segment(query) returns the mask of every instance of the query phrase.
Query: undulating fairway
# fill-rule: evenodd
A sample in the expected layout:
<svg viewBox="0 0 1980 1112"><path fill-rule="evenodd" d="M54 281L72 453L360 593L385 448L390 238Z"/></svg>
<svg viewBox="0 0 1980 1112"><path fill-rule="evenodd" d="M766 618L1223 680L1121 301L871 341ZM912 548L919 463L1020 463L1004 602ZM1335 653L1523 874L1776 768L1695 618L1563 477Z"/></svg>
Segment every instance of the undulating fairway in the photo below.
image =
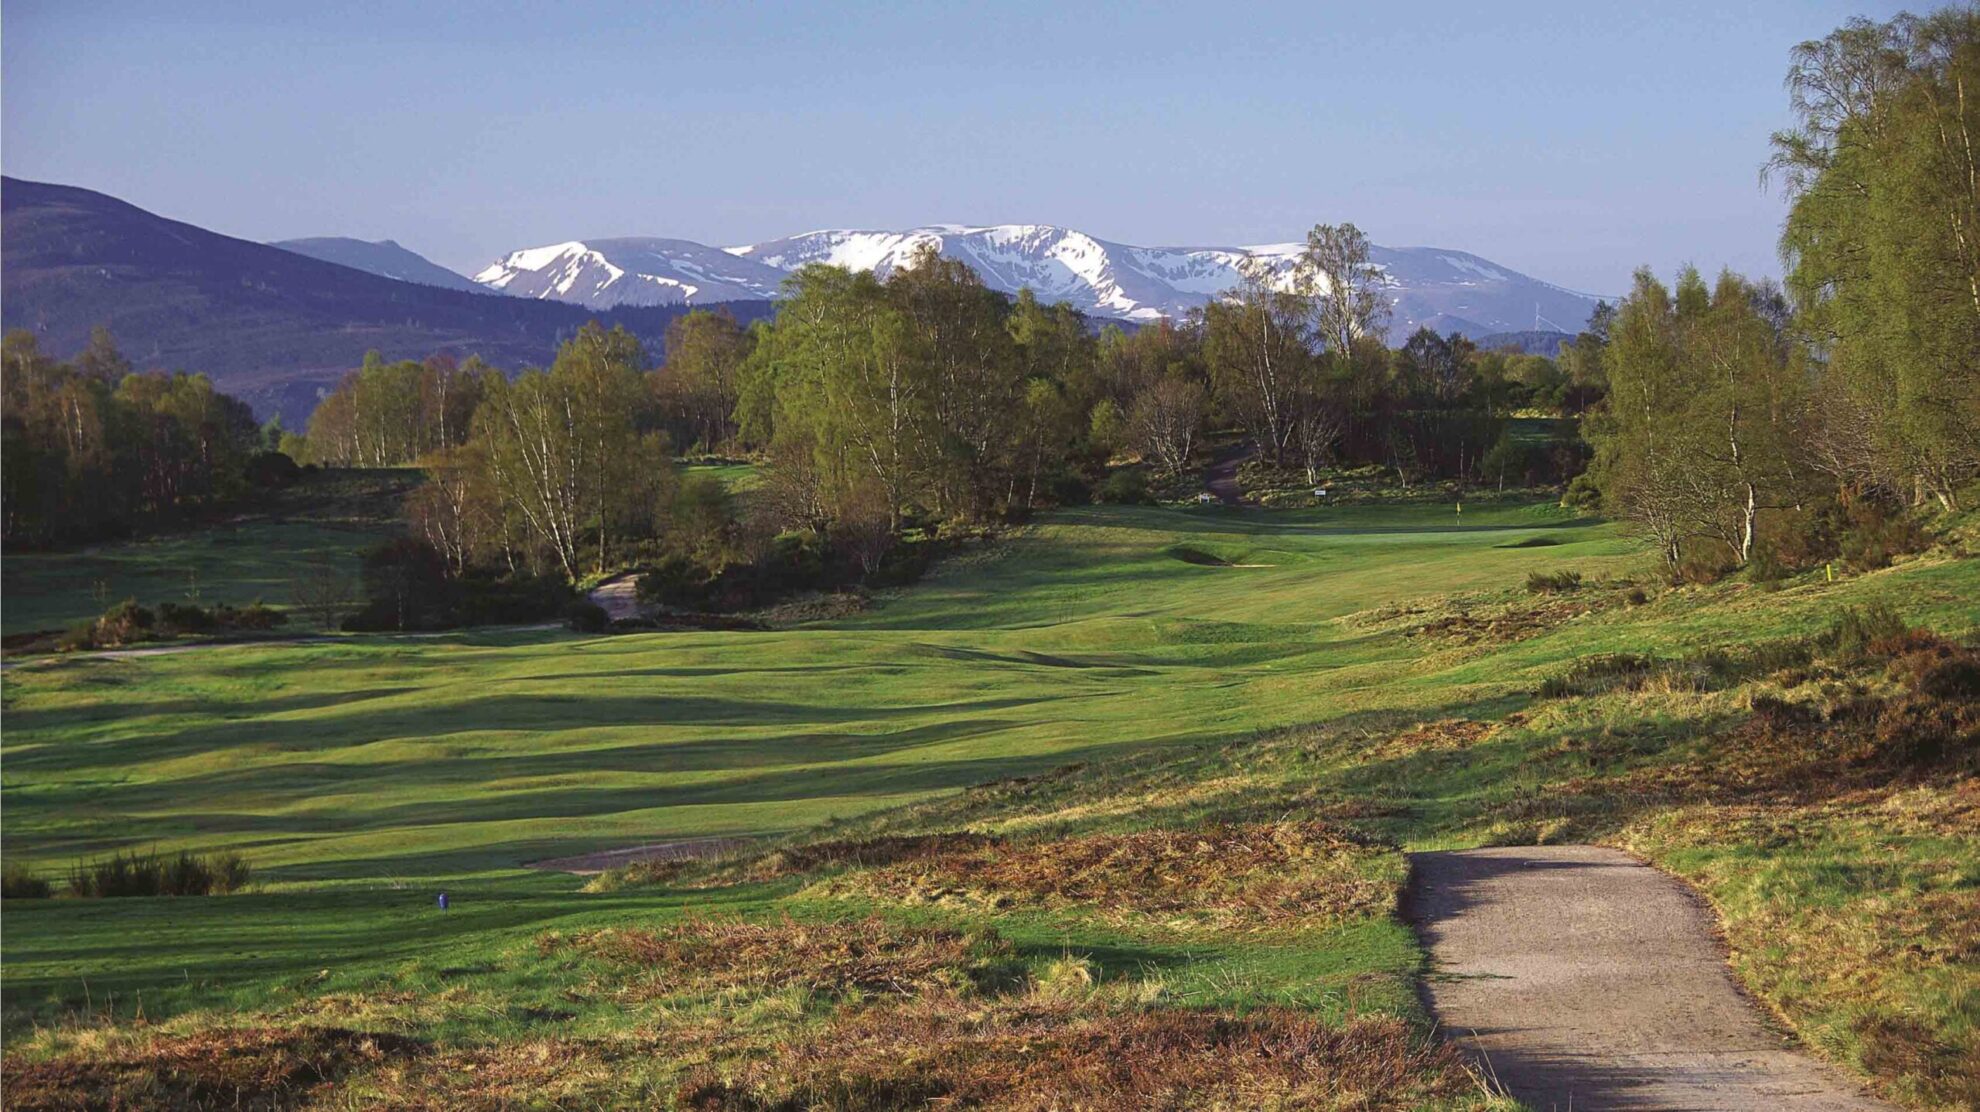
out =
<svg viewBox="0 0 1980 1112"><path fill-rule="evenodd" d="M1405 848L1547 838L1573 824L1537 801L1565 778L1682 757L1684 740L1736 715L1705 697L1654 706L1626 693L1576 712L1544 712L1540 685L1593 653L1664 657L1823 631L1843 604L1891 601L1915 624L1960 632L1975 626L1980 562L1940 557L1830 584L1812 576L1775 592L1741 585L1627 597L1646 569L1641 546L1610 525L1530 500L1448 506L1376 506L1291 512L1115 507L1062 511L1008 540L947 560L929 580L844 621L771 632L579 636L557 631L214 648L138 659L22 661L5 675L6 855L49 874L120 847L240 849L256 866L256 892L204 899L9 901L4 947L7 1030L203 1009L351 1016L450 1044L625 1034L681 1005L602 991L559 951L563 939L713 916L831 921L878 912L894 923L992 930L1041 984L1076 957L1089 981L1198 1005L1291 1004L1331 1017L1383 1013L1421 1019L1413 990L1421 953L1392 910ZM1086 836L1205 820L1275 822L1315 813L1351 822L1375 839L1353 867L1374 895L1292 933L1279 920L1220 932L1060 904L891 896L884 882L838 889L774 870L723 885L586 887L583 878L524 867L541 859L678 838L961 828ZM1454 759L1447 746L1385 741L1412 722L1523 723ZM617 1097L678 1080L665 1061L610 1082ZM1528 572L1580 571L1584 586L1556 596L1528 593ZM974 792L963 789L1078 764L1085 772ZM1676 839L1670 852L1705 872L1717 852ZM1614 724L1638 739L1616 753L1563 738L1615 738Z"/></svg>
<svg viewBox="0 0 1980 1112"><path fill-rule="evenodd" d="M581 638L560 632L213 649L133 661L60 660L17 668L9 677L6 770L9 854L55 870L80 856L129 845L244 848L273 884L510 875L526 861L649 840L731 834L776 834L986 781L1161 745L1202 744L1346 713L1487 699L1535 681L1512 674L1471 676L1456 685L1410 641L1349 618L1401 599L1466 590L1515 591L1529 568L1577 567L1594 576L1629 565L1636 550L1610 530L1543 505L1472 509L1461 527L1447 511L1362 509L1280 515L1116 509L1069 512L1015 540L955 560L932 579L845 623L769 633L698 633ZM1513 547L1531 536L1560 542L1546 547Z"/></svg>

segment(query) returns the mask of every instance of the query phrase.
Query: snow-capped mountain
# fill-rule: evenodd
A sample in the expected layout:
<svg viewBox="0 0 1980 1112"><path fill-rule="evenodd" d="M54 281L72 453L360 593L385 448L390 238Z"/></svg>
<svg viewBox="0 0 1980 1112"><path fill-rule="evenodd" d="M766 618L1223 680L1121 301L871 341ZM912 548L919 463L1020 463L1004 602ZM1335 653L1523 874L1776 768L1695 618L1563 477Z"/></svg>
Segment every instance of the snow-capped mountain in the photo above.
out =
<svg viewBox="0 0 1980 1112"><path fill-rule="evenodd" d="M1011 293L1029 287L1045 302L1065 300L1093 316L1145 321L1185 314L1239 284L1249 271L1281 286L1294 282L1302 243L1245 247L1151 248L1108 242L1072 229L1043 225L937 225L900 231L826 230L718 251L680 240L598 240L518 251L475 277L485 285L529 296L557 298L599 308L625 303L633 291L648 295L694 287L670 300L704 302L774 296L782 276L812 262L888 274L907 263L923 243L970 265L990 287ZM1548 284L1462 251L1433 248L1375 248L1372 255L1392 294L1391 336L1402 337L1420 326L1478 335L1550 325L1570 332L1584 324L1597 298ZM744 270L723 271L718 264L723 254Z"/></svg>
<svg viewBox="0 0 1980 1112"><path fill-rule="evenodd" d="M569 242L515 251L473 276L480 285L517 296L572 302L599 309L623 305L698 304L774 297L785 275L780 271L723 250L684 240L644 237L628 237Z"/></svg>

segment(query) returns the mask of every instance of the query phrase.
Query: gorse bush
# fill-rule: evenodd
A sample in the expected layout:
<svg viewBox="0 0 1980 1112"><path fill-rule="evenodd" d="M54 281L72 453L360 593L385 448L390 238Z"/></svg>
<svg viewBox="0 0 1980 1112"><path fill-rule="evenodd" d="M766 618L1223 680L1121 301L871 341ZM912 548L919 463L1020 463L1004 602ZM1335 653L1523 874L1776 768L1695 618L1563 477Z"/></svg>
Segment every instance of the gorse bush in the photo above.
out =
<svg viewBox="0 0 1980 1112"><path fill-rule="evenodd" d="M191 896L229 893L241 890L251 881L251 868L243 856L229 850L203 857L184 850L172 857L119 851L106 858L80 862L70 871L69 892L79 898L109 898L155 896Z"/></svg>

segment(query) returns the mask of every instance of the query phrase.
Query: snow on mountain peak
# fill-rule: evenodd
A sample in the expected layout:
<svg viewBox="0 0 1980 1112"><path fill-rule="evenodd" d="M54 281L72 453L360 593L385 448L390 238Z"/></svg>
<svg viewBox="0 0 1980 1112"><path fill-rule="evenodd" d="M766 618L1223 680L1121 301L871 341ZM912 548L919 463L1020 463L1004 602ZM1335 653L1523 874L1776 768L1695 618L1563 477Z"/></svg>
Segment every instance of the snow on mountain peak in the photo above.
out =
<svg viewBox="0 0 1980 1112"><path fill-rule="evenodd" d="M937 224L901 230L822 229L766 242L716 249L685 241L648 238L576 241L513 252L474 277L485 286L523 296L555 298L603 308L618 304L699 303L775 297L786 274L816 262L886 275L906 266L924 243L972 267L989 287L1012 294L1029 287L1044 302L1066 301L1092 315L1143 321L1183 315L1230 290L1252 274L1282 289L1298 281L1303 241L1238 247L1138 247L1106 241L1074 229L1042 224L967 225ZM1468 253L1444 248L1373 248L1373 260L1392 298L1394 336L1423 325L1478 334L1531 327L1536 316L1574 326L1586 320L1597 299L1533 279Z"/></svg>

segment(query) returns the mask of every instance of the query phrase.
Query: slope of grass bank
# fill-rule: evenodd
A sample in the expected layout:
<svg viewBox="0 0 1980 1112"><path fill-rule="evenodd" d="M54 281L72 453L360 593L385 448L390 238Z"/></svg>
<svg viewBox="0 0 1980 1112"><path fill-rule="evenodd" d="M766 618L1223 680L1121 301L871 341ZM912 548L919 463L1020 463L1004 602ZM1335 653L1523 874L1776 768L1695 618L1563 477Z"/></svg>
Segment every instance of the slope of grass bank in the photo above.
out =
<svg viewBox="0 0 1980 1112"><path fill-rule="evenodd" d="M1915 626L1972 631L1980 563L1943 553L1837 583L1657 590L1633 541L1543 504L1476 506L1363 506L1280 513L1110 508L1063 513L849 619L790 631L575 638L551 631L409 642L211 649L175 657L18 666L6 684L5 852L50 874L79 857L134 844L246 852L264 886L249 895L172 901L9 901L3 970L10 1051L72 1087L155 1084L158 1064L218 1038L318 1062L346 1099L392 1099L443 1082L467 1105L532 1091L574 1104L675 1100L711 1107L909 1105L943 1095L1020 1106L1186 1089L1244 1103L1454 1107L1490 1103L1473 1080L1427 1045L1413 989L1423 957L1395 912L1406 848L1579 837L1627 844L1696 880L1724 909L1743 975L1817 1044L1923 1108L1948 1099L1938 1081L1972 1044L1972 953L1931 951L1926 973L1879 955L1967 905L1978 846L1956 820L1972 774L1936 764L1857 783L1850 798L1694 797L1774 672L1636 681L1569 676L1592 653L1699 662L1706 650L1826 631L1841 607L1890 602ZM677 837L748 835L800 844L963 831L996 841L876 859L864 849L668 870L596 884L519 868L526 861ZM1807 700L1898 683L1861 661L1798 688ZM1216 1063L1293 1048L1314 1064L1308 1073L1235 1078ZM1838 921L1869 942L1807 959L1794 940ZM1902 846L1874 816L1894 799L1929 816ZM1757 808L1804 839L1754 835L1713 808ZM1580 571L1581 588L1532 595L1528 572ZM1925 1063L1892 1061L1893 1047L1923 1048ZM1850 971L1882 964L1874 993ZM1044 1047L1027 1072L1004 1055ZM1882 872L1858 864L1897 846ZM1895 903L1864 911L1872 886Z"/></svg>

